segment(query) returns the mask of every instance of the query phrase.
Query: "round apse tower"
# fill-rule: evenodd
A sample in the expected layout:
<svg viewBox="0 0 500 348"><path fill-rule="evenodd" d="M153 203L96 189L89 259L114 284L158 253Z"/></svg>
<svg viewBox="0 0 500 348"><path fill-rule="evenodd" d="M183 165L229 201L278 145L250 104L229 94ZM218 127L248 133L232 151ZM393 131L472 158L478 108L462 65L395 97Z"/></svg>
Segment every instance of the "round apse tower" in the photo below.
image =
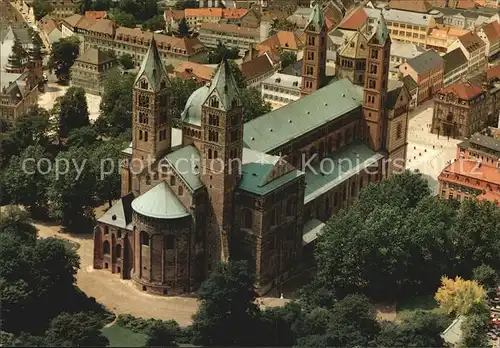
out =
<svg viewBox="0 0 500 348"><path fill-rule="evenodd" d="M134 228L134 268L131 279L144 291L166 295L175 295L190 292L192 282L191 273L192 238L190 238L192 219L191 215L185 208L172 190L165 182L161 182L134 200L131 205L133 210L132 216Z"/></svg>

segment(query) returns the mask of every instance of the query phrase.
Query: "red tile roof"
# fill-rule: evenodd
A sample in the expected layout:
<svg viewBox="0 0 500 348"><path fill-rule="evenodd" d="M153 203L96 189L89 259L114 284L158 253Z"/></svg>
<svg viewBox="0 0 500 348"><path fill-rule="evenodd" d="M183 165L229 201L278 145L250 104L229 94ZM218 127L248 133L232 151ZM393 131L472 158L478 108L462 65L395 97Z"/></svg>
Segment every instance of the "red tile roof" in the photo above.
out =
<svg viewBox="0 0 500 348"><path fill-rule="evenodd" d="M242 64L241 64L240 68L244 76L247 81L273 70L274 68L270 61L268 56L265 54L258 57Z"/></svg>
<svg viewBox="0 0 500 348"><path fill-rule="evenodd" d="M486 70L487 81L495 80L496 79L500 79L500 64Z"/></svg>
<svg viewBox="0 0 500 348"><path fill-rule="evenodd" d="M185 9L185 16L188 17L218 17L222 18L222 13L223 13L221 8L188 8L190 9Z"/></svg>
<svg viewBox="0 0 500 348"><path fill-rule="evenodd" d="M457 9L469 9L477 7L474 1L466 0L461 0L460 2L459 0L456 6Z"/></svg>
<svg viewBox="0 0 500 348"><path fill-rule="evenodd" d="M486 165L481 165L475 160L462 159L458 159L444 168L439 176L439 180L457 182L453 177L446 176L446 174L456 174L466 176L473 179L494 184L496 185L500 185L500 170L494 167Z"/></svg>
<svg viewBox="0 0 500 348"><path fill-rule="evenodd" d="M471 53L479 49L484 46L485 46L485 44L479 37L476 33L470 32L466 34L459 37L458 38L468 52Z"/></svg>
<svg viewBox="0 0 500 348"><path fill-rule="evenodd" d="M368 17L366 13L363 8L359 8L359 9L355 11L342 22L339 26L340 29L357 30L357 29L362 27L363 24L367 21Z"/></svg>
<svg viewBox="0 0 500 348"><path fill-rule="evenodd" d="M457 96L461 99L466 100L470 100L483 92L482 88L480 86L474 85L468 82L457 82L441 90L440 92L446 94L451 93Z"/></svg>
<svg viewBox="0 0 500 348"><path fill-rule="evenodd" d="M482 29L490 42L491 43L493 43L499 40L500 40L500 25L498 21L494 21L483 26Z"/></svg>
<svg viewBox="0 0 500 348"><path fill-rule="evenodd" d="M175 75L184 79L195 79L199 82L203 82L210 81L215 71L215 69L211 67L201 64L193 62L184 62L175 69Z"/></svg>
<svg viewBox="0 0 500 348"><path fill-rule="evenodd" d="M179 21L185 17L185 13L184 10L165 10L164 15L165 20L174 19L172 20Z"/></svg>
<svg viewBox="0 0 500 348"><path fill-rule="evenodd" d="M487 200L492 202L496 202L496 205L500 207L500 194L492 191L486 191L485 193L477 196L478 199L481 200Z"/></svg>
<svg viewBox="0 0 500 348"><path fill-rule="evenodd" d="M237 19L241 18L247 14L249 10L245 9L237 9L229 8L227 9L223 9L223 10L222 14L223 18Z"/></svg>
<svg viewBox="0 0 500 348"><path fill-rule="evenodd" d="M85 17L93 19L102 19L107 18L107 12L105 11L85 11Z"/></svg>

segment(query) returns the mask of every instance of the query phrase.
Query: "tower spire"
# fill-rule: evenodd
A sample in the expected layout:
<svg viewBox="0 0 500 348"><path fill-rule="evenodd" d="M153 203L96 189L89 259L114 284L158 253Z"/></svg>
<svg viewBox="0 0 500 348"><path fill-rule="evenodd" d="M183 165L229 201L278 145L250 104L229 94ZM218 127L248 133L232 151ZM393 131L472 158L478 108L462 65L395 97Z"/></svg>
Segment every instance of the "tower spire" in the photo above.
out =
<svg viewBox="0 0 500 348"><path fill-rule="evenodd" d="M153 34L151 39L149 48L143 61L136 79L135 83L145 75L153 91L156 92L161 89L161 83L164 79L168 79L168 75L158 50L155 39Z"/></svg>

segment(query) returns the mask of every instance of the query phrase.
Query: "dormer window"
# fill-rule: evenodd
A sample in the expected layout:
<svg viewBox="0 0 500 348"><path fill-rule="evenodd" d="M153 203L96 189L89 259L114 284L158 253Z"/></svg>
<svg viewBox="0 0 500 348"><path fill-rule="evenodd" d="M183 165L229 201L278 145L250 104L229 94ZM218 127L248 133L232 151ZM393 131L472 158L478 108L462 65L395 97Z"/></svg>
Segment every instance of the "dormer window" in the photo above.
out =
<svg viewBox="0 0 500 348"><path fill-rule="evenodd" d="M148 88L148 84L146 80L141 80L140 84L140 88L143 89L147 90Z"/></svg>

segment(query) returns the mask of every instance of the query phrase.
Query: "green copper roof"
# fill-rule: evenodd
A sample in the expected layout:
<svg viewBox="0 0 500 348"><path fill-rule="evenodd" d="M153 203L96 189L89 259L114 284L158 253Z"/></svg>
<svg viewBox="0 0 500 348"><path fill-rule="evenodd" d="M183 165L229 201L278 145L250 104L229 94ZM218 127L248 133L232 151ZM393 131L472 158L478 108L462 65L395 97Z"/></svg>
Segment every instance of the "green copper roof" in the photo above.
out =
<svg viewBox="0 0 500 348"><path fill-rule="evenodd" d="M361 106L363 95L363 87L352 84L348 79L341 79L325 86L311 94L262 116L248 122L244 126L244 145L250 149L262 152L269 152L288 142L337 118Z"/></svg>
<svg viewBox="0 0 500 348"><path fill-rule="evenodd" d="M337 186L354 175L374 164L379 160L384 157L382 154L372 151L367 145L354 143L345 147L339 151L335 152L328 156L329 160L323 160L321 168L321 161L317 163L306 169L305 179L306 183L304 202L306 204Z"/></svg>
<svg viewBox="0 0 500 348"><path fill-rule="evenodd" d="M192 93L186 102L185 107L181 115L183 121L192 125L201 126L201 113L203 104L206 100L209 94L209 86L207 85L199 88Z"/></svg>
<svg viewBox="0 0 500 348"><path fill-rule="evenodd" d="M313 8L309 16L308 22L304 30L311 29L310 27L311 23L314 27L313 31L318 32L320 32L325 24L325 20L323 11L317 3Z"/></svg>
<svg viewBox="0 0 500 348"><path fill-rule="evenodd" d="M376 26L368 42L372 42L379 45L384 45L389 35L388 30L387 24L383 15L381 11L380 14L376 24ZM374 39L376 39L376 42L373 42Z"/></svg>
<svg viewBox="0 0 500 348"><path fill-rule="evenodd" d="M219 65L215 74L211 82L208 93L208 98L214 94L218 95L224 109L226 110L230 110L232 106L234 100L239 100L239 93L237 85L235 80L232 75L230 66L228 60L224 57Z"/></svg>
<svg viewBox="0 0 500 348"><path fill-rule="evenodd" d="M168 81L168 75L157 48L156 42L153 37L150 44L149 48L143 61L142 62L139 72L134 83L135 84L145 75L152 90L155 92L159 91L161 87L161 83L164 79Z"/></svg>
<svg viewBox="0 0 500 348"><path fill-rule="evenodd" d="M181 148L166 155L166 159L190 189L192 192L204 186L200 178L199 172L201 171L200 165L200 156L198 150L194 146L190 145Z"/></svg>
<svg viewBox="0 0 500 348"><path fill-rule="evenodd" d="M177 197L168 185L163 181L132 201L132 207L135 212L144 216L159 219L173 219L185 217L190 215Z"/></svg>
<svg viewBox="0 0 500 348"><path fill-rule="evenodd" d="M280 164L280 157L266 154L246 148L243 149L242 170L242 177L239 186L240 189L259 195L265 195L295 179L305 174L304 173L295 169L278 177L273 180L269 180L275 167Z"/></svg>

